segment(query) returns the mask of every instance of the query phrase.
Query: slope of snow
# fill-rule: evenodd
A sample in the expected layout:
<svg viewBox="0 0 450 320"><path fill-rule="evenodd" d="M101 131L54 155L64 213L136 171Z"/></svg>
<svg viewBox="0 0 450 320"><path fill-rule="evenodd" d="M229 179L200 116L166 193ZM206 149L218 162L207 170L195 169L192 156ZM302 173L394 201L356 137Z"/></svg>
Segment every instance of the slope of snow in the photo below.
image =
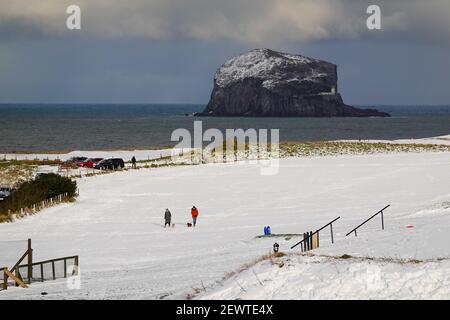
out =
<svg viewBox="0 0 450 320"><path fill-rule="evenodd" d="M291 256L286 258L263 262L231 279L201 297L201 299L246 299L269 300L276 299L280 300L289 299L433 299L450 299L450 261L415 263L407 263L392 261L376 261L353 259L342 260L322 257Z"/></svg>
<svg viewBox="0 0 450 320"><path fill-rule="evenodd" d="M0 292L0 299L104 298L135 299L184 298L195 287L205 287L213 294L219 280L226 274L270 251L275 240L280 243L282 252L294 252L288 248L300 238L293 237L256 239L266 225L270 225L273 233L284 234L300 233L316 229L337 216L342 218L334 225L336 243L331 245L327 231L321 234L321 246L317 254L427 259L450 256L450 216L447 205L450 200L450 152L437 153L298 158L280 160L279 175L261 176L259 167L251 164L216 164L131 171L79 179L80 196L76 203L60 205L14 223L0 224L0 242L33 238L34 261L79 254L81 263L82 285L80 290L68 290L63 280L34 284L28 289L13 288ZM308 297L325 298L327 287L333 292L341 281L347 281L346 270L354 270L354 274L371 275L369 264L339 264L340 273L332 273L333 264L313 264L307 261L298 261L310 278ZM433 279L449 269L447 263L427 265L410 265L404 273L400 266L380 266L387 276L374 285L385 286L392 277L404 277L405 288L412 288L407 280L428 271ZM388 203L392 205L386 212L386 230L381 232L378 218L367 224L356 236L344 237L347 232ZM192 204L200 209L199 226L194 229L185 227ZM344 297L371 298L373 292L361 284L357 291L349 290ZM436 289L436 297L450 298L434 281L423 283L425 293ZM164 208L170 208L176 226L172 229L163 229ZM316 296L315 291L314 279L322 280ZM262 266L262 271L277 276L275 272ZM274 297L282 297L282 287ZM399 292L404 297L414 296ZM287 279L279 278L281 284ZM40 296L44 290L48 295Z"/></svg>

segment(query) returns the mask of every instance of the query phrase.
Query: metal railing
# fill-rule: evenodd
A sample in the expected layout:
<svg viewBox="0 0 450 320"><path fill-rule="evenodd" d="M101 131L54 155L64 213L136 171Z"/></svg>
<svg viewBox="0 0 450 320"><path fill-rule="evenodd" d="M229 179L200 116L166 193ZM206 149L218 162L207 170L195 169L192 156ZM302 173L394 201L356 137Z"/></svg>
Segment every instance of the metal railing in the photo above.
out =
<svg viewBox="0 0 450 320"><path fill-rule="evenodd" d="M10 283L9 279L11 279L16 286L19 285L24 288L26 288L34 281L38 281L55 280L61 278L66 278L72 275L73 276L78 274L79 260L79 256L71 256L37 262L33 262L33 250L31 244L31 239L28 239L28 248L25 252L12 268L4 267L0 269L3 275L3 285L0 281L1 289L7 290Z"/></svg>
<svg viewBox="0 0 450 320"><path fill-rule="evenodd" d="M16 284L20 284L21 286L26 287L25 283L24 283L19 271L19 266L26 257L28 262L25 266L27 271L27 276L28 284L32 283L32 272L33 250L31 244L31 239L28 239L28 247L26 251L16 263L10 270L6 266L2 268L3 270L3 280L2 289L7 291L8 284L8 280L10 277L14 279Z"/></svg>
<svg viewBox="0 0 450 320"><path fill-rule="evenodd" d="M292 249L303 243L305 243L316 234L317 234L324 229L329 226L330 226L331 235L331 239L332 243L334 243L333 228L332 224L339 219L341 218L339 217L336 218L319 229L312 233L311 232L302 240L291 247L291 249Z"/></svg>
<svg viewBox="0 0 450 320"><path fill-rule="evenodd" d="M346 236L347 236L354 232L356 237L357 235L357 229L358 229L369 221L375 217L379 214L381 214L382 230L384 230L384 210L386 210L391 205L387 205L369 218L346 234Z"/></svg>
<svg viewBox="0 0 450 320"><path fill-rule="evenodd" d="M32 280L34 281L43 282L47 280L54 280L68 277L68 270L71 270L72 276L77 272L77 268L68 268L72 266L79 267L79 256L69 256L60 258L47 260L45 261L35 262L31 265L32 273ZM25 275L24 272L25 270L29 270L29 265L21 265L17 267L19 275Z"/></svg>

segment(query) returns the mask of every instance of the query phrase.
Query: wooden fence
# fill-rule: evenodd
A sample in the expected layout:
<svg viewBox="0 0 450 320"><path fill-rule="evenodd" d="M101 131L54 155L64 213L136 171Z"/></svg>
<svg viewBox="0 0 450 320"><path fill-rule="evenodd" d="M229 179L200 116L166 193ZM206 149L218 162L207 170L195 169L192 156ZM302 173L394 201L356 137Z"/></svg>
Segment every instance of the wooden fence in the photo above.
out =
<svg viewBox="0 0 450 320"><path fill-rule="evenodd" d="M32 277L33 271L32 273L33 250L31 244L31 239L28 239L28 244L27 249L23 255L11 269L8 269L8 267L3 267L3 284L2 286L3 290L7 290L8 284L8 279L11 278L15 281L16 285L20 285L22 287L26 288L27 286L24 281L20 274L18 266L27 258L27 270L28 280L29 285L32 281Z"/></svg>
<svg viewBox="0 0 450 320"><path fill-rule="evenodd" d="M40 202L27 207L22 208L15 212L8 210L8 217L15 218L22 218L28 215L32 215L42 210L59 204L68 202L72 200L72 197L68 196L68 192L60 195L41 201Z"/></svg>
<svg viewBox="0 0 450 320"><path fill-rule="evenodd" d="M10 269L7 267L3 267L3 278L2 289L7 291L10 277L12 279L14 284L23 288L27 288L33 281L38 281L43 282L47 280L55 280L59 278L68 278L68 266L76 266L72 270L71 275L73 276L78 274L79 260L79 256L71 256L53 259L37 262L33 262L33 250L31 246L31 239L28 239L28 247L26 251L13 267ZM51 271L49 276L46 276L45 271L45 266L51 266ZM57 267L57 263L61 264L60 271ZM26 259L27 263L26 264L22 264ZM74 262L71 264L68 262Z"/></svg>

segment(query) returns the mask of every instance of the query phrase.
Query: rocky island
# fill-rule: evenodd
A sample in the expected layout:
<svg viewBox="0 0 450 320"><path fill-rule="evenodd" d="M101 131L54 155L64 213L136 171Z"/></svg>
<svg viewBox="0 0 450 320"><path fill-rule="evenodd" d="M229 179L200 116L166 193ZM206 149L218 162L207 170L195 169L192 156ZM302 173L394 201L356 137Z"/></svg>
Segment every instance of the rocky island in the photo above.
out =
<svg viewBox="0 0 450 320"><path fill-rule="evenodd" d="M195 114L199 116L235 116L258 117L389 117L388 113L380 112L374 109L361 109L346 105L338 91L337 74L337 65L328 62L297 55L278 52L268 49L256 49L230 59L217 70L214 79L214 86L210 101L203 112Z"/></svg>

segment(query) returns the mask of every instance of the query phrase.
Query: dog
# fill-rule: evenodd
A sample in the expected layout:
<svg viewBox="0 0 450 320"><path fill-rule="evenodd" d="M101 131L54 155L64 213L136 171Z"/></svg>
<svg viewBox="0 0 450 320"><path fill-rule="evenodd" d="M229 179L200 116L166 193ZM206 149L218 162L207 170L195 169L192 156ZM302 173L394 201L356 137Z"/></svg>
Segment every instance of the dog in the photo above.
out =
<svg viewBox="0 0 450 320"><path fill-rule="evenodd" d="M192 227L193 226L192 223L187 223L187 227Z"/></svg>

